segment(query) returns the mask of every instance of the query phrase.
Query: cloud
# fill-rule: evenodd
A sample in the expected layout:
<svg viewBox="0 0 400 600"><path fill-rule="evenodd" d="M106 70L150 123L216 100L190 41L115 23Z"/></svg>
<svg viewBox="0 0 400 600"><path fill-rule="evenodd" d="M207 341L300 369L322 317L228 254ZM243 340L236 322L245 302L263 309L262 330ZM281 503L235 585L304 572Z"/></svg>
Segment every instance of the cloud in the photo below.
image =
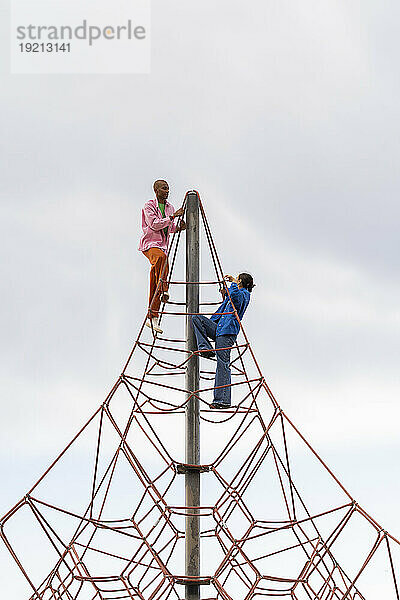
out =
<svg viewBox="0 0 400 600"><path fill-rule="evenodd" d="M382 464L398 452L399 261L398 220L399 97L398 70L399 39L394 30L398 19L398 3L388 3L274 2L157 2L153 6L153 71L150 76L94 77L14 77L2 72L1 209L2 286L1 303L2 395L1 464L33 455L35 473L41 470L102 400L118 376L145 314L148 266L137 250L140 207L150 197L152 181L162 176L170 181L174 206L179 206L187 189L200 189L225 271L252 270L257 284L244 324L264 374L283 407L321 452L329 452L332 466L353 465L342 449L357 453L352 473L358 473L363 462L375 465L363 475L365 495L381 468L369 458L378 445ZM10 489L22 488L16 480L29 479L27 469L12 473L4 466ZM395 498L396 465L391 462L393 478L381 484ZM395 506L389 517L396 528ZM379 504L380 489L374 495L375 507Z"/></svg>

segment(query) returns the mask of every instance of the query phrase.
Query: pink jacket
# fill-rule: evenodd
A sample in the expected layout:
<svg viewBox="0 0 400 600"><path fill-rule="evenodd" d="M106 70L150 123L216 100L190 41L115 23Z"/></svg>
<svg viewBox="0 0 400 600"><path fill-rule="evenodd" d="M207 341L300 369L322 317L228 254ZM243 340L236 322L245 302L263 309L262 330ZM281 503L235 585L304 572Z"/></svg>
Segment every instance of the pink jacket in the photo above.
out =
<svg viewBox="0 0 400 600"><path fill-rule="evenodd" d="M176 225L169 217L173 215L175 211L174 207L167 200L165 206L165 218L163 218L156 198L147 201L142 210L142 225L143 233L140 240L138 250L144 252L151 248L159 248L167 253L170 232L173 233L176 229ZM168 235L165 236L163 229L168 227Z"/></svg>

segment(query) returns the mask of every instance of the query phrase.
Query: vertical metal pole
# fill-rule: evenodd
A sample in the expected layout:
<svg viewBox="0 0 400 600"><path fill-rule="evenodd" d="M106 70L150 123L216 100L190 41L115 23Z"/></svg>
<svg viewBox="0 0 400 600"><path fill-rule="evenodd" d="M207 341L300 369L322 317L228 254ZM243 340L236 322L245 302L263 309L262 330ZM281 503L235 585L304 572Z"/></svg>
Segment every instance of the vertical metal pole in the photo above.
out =
<svg viewBox="0 0 400 600"><path fill-rule="evenodd" d="M186 239L186 281L190 283L186 284L186 306L187 313L199 313L199 285L189 282L198 282L200 275L199 242L199 199L196 192L189 192L187 197L186 220L187 224ZM200 520L198 508L187 509L186 523L185 554L186 576L200 576ZM200 434L199 401L193 396L186 405L186 463L193 465L200 464ZM185 475L185 490L186 506L195 507L200 506L200 472L188 470ZM186 375L186 388L189 393L199 389L199 360L196 354L188 363ZM186 349L191 352L197 349L195 337L191 321L191 316L189 315L186 322ZM186 584L186 600L200 600L200 588L198 584Z"/></svg>

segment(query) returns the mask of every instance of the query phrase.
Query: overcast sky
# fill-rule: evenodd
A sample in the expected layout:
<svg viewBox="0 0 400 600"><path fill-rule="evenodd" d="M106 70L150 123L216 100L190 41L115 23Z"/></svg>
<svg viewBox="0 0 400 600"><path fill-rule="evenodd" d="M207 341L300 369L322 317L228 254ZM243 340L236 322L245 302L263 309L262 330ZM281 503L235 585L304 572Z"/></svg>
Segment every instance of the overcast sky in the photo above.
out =
<svg viewBox="0 0 400 600"><path fill-rule="evenodd" d="M1 514L19 499L108 392L119 373L144 316L147 291L147 262L137 250L141 205L152 196L152 182L159 177L170 182L172 204L179 206L187 189L197 189L201 193L226 273L252 270L257 286L244 324L265 375L278 400L357 499L386 528L400 537L399 496L400 343L399 160L400 156L399 3L392 0L254 0L250 2L153 0L152 75L98 76L9 76L8 50L3 40L1 84L1 234L2 259L1 294L1 402L0 473L5 482L0 499ZM5 0L1 0L2 39L6 41L8 15Z"/></svg>

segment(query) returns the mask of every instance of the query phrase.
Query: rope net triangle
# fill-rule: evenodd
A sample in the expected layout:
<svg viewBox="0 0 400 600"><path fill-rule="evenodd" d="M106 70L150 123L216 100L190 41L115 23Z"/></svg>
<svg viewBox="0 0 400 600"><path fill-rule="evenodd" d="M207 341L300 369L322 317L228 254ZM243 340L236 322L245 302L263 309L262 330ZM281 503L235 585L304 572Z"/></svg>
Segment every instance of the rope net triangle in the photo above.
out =
<svg viewBox="0 0 400 600"><path fill-rule="evenodd" d="M20 502L1 519L1 537L25 578L29 600L181 600L185 593L185 520L192 510L200 517L201 575L191 580L201 586L201 598L209 600L253 600L282 598L296 600L400 600L397 568L400 557L400 543L379 525L352 497L278 404L264 378L243 327L231 354L232 407L218 411L210 409L214 386L215 361L200 359L200 387L196 390L185 390L185 368L194 355L185 348L186 302L184 273L180 232L173 235L169 249L171 301L161 307L159 320L164 334L155 336L143 323L123 371L103 403ZM201 428L201 507L185 507L184 474L190 466L185 465L185 405L194 394L199 399ZM200 313L211 315L220 303L220 291L226 284L207 217L200 201L202 231L201 254L212 259L203 261L200 285Z"/></svg>

